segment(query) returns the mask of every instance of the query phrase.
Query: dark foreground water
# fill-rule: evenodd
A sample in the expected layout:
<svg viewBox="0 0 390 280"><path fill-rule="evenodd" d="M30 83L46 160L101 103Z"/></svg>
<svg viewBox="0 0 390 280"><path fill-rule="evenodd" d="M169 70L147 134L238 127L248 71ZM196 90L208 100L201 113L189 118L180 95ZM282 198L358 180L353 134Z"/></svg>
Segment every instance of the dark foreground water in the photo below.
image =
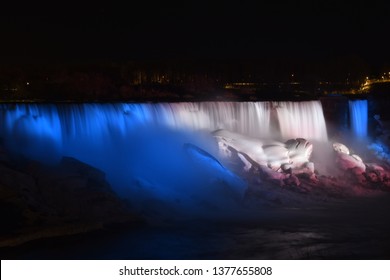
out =
<svg viewBox="0 0 390 280"><path fill-rule="evenodd" d="M368 198L329 204L326 208L310 209L282 209L266 210L256 218L242 217L241 220L220 222L190 221L161 226L143 226L123 229L114 229L92 233L60 238L55 238L32 242L18 247L0 249L1 259L390 259L390 201L389 196L379 198Z"/></svg>

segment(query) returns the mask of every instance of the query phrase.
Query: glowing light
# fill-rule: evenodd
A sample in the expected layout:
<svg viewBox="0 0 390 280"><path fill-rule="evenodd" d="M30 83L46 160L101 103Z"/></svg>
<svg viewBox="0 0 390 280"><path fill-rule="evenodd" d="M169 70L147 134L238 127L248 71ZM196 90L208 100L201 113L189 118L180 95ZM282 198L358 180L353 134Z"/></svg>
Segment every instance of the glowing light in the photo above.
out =
<svg viewBox="0 0 390 280"><path fill-rule="evenodd" d="M368 116L368 109L367 100L357 100L353 101L349 101L349 109L351 124L351 128L354 135L360 138L363 138L367 136Z"/></svg>

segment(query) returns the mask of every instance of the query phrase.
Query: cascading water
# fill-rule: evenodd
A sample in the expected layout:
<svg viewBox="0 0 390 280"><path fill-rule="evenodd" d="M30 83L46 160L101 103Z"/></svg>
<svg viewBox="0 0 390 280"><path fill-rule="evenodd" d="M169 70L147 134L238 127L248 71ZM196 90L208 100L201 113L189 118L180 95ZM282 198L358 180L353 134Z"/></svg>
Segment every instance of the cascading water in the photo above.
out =
<svg viewBox="0 0 390 280"><path fill-rule="evenodd" d="M367 100L352 100L354 101L349 101L349 105L350 123L351 129L354 135L360 139L365 138L367 135L368 119L368 107Z"/></svg>
<svg viewBox="0 0 390 280"><path fill-rule="evenodd" d="M215 158L218 152L216 144L209 132L219 129L226 129L255 137L270 138L283 136L281 140L300 137L325 141L327 137L325 124L320 101L305 102L209 102L187 103L133 104L125 103L105 104L1 104L0 125L0 132L6 148L15 154L21 154L29 158L49 163L58 162L62 156L71 156L98 168L105 172L109 181L117 193L131 198L131 202L139 207L147 207L146 201L158 201L199 213L199 209L193 210L195 206L220 204L221 208L226 208L225 201L221 202L225 195L230 202L244 193L246 185L239 177L221 165ZM273 135L275 128L271 124L274 117L280 128L279 135Z"/></svg>
<svg viewBox="0 0 390 280"><path fill-rule="evenodd" d="M322 108L321 103L314 101L310 101L308 102L282 102L274 103L277 113L282 137L285 139L301 137L312 140L327 141L327 134L326 125Z"/></svg>

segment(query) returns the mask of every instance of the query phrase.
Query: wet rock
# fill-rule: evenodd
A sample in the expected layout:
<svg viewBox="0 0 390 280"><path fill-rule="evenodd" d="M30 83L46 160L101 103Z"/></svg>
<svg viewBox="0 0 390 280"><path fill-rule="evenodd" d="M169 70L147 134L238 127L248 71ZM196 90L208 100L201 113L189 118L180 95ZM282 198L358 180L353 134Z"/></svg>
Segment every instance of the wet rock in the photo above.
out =
<svg viewBox="0 0 390 280"><path fill-rule="evenodd" d="M280 186L284 186L285 185L285 181L283 181L287 178L288 174L277 172L267 167L263 166L259 166L260 174L261 177L265 180L276 184Z"/></svg>
<svg viewBox="0 0 390 280"><path fill-rule="evenodd" d="M365 185L367 181L366 174L366 166L361 158L357 155L353 154L349 154L342 152L336 152L336 157L335 162L338 167L346 173L342 173L343 179L347 179L349 182L354 183L356 182L362 185Z"/></svg>
<svg viewBox="0 0 390 280"><path fill-rule="evenodd" d="M295 186L299 187L301 184L301 183L297 176L293 174L291 174L287 176L284 180L284 182L286 185Z"/></svg>
<svg viewBox="0 0 390 280"><path fill-rule="evenodd" d="M276 141L272 141L255 138L225 130L216 130L213 134L217 141L220 153L221 156L231 158L235 155L242 161L244 171L249 172L253 166L262 166L279 173L287 173L291 172L297 174L307 173L312 176L314 169L314 164L309 162L309 161L313 148L312 144L307 140L302 138L290 139L284 143ZM280 177L280 175L272 175L272 172L265 177ZM268 170L263 169L266 174Z"/></svg>
<svg viewBox="0 0 390 280"><path fill-rule="evenodd" d="M346 178L350 180L350 182L357 182L362 186L366 188L375 189L382 189L387 190L390 185L390 171L386 169L383 165L376 163L365 163L361 157L355 154L351 154L349 150L345 145L338 143L334 143L333 147L335 151L335 161L338 167L342 170L347 172L343 175L344 179ZM376 154L378 161L381 162L382 158Z"/></svg>
<svg viewBox="0 0 390 280"><path fill-rule="evenodd" d="M285 145L288 151L288 156L290 160L295 168L300 168L300 167L308 162L310 158L313 151L313 147L312 143L307 140L303 138L297 138L295 139L291 139L286 142Z"/></svg>
<svg viewBox="0 0 390 280"><path fill-rule="evenodd" d="M344 170L352 170L356 175L364 173L366 169L366 167L363 161L359 157L355 155L351 155L344 153L338 153L336 158L336 162L341 169Z"/></svg>
<svg viewBox="0 0 390 280"><path fill-rule="evenodd" d="M348 147L341 143L336 142L334 143L333 144L333 148L336 152L345 154L349 155L350 153L349 149L348 148Z"/></svg>

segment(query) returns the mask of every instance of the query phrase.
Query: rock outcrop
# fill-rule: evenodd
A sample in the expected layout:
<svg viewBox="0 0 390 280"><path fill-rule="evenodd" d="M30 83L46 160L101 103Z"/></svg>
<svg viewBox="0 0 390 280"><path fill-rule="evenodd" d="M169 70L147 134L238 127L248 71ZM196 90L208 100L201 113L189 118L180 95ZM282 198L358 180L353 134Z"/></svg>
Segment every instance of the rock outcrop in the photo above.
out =
<svg viewBox="0 0 390 280"><path fill-rule="evenodd" d="M359 155L354 154L350 152L350 149L343 144L337 142L333 144L333 148L335 152L335 162L338 167L342 170L346 172L346 175L356 182L368 187L373 186L379 188L383 188L387 189L390 185L390 174L388 168L386 168L385 164L365 162L363 160ZM377 160L380 162L380 158Z"/></svg>
<svg viewBox="0 0 390 280"><path fill-rule="evenodd" d="M246 173L252 170L257 173L264 179L280 185L280 186L289 185L299 186L301 184L297 175L309 177L312 181L316 181L316 176L314 172L314 164L310 161L310 157L313 150L313 145L307 140L302 138L290 139L284 143L276 141L267 141L251 137L225 130L216 130L213 134L217 141L221 157L233 160L238 159L244 164L243 169Z"/></svg>
<svg viewBox="0 0 390 280"><path fill-rule="evenodd" d="M372 158L366 161L349 149L346 145L336 142L330 145L326 155L320 153L312 159L313 145L304 138L291 139L285 142L269 141L254 138L224 130L219 130L213 133L219 148L221 159L236 172L251 182L251 190L255 186L263 188L268 185L279 186L300 193L311 193L323 198L330 197L347 197L371 195L390 191L390 166L377 158ZM324 144L323 148L327 149L329 144ZM319 165L321 171L314 168Z"/></svg>
<svg viewBox="0 0 390 280"><path fill-rule="evenodd" d="M2 224L0 228L0 247L18 245L28 241L41 238L66 235L85 232L119 224L125 224L140 221L131 213L126 204L113 191L105 179L105 174L99 170L72 158L64 157L58 165L49 167L33 161L25 160L10 160L4 151L0 152L0 215Z"/></svg>

